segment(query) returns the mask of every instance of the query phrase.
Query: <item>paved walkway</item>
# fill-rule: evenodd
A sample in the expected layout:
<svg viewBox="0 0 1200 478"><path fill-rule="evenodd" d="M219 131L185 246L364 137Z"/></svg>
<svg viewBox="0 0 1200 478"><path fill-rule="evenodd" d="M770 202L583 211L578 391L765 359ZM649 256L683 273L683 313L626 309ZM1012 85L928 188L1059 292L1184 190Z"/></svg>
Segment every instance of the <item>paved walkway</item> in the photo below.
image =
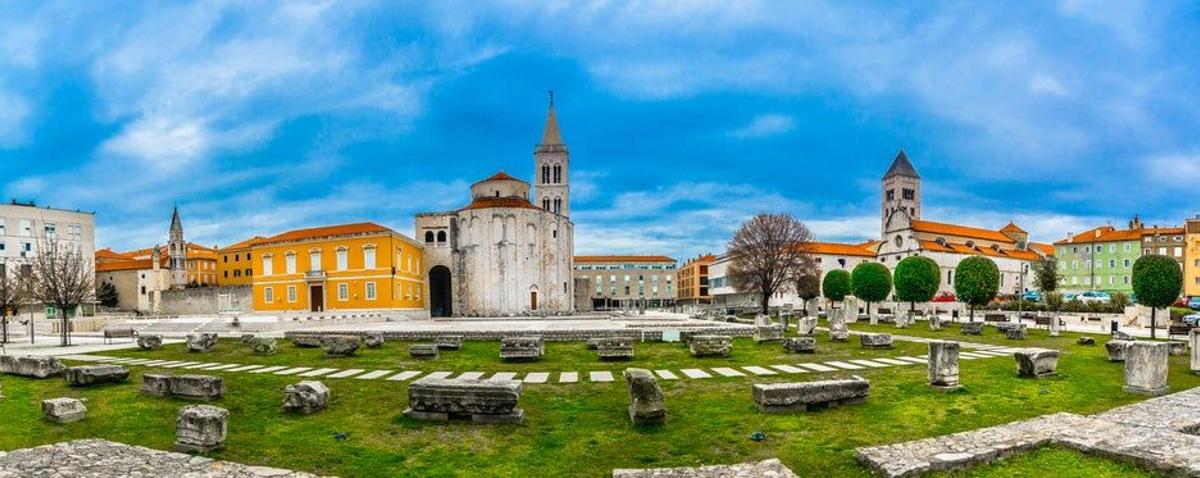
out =
<svg viewBox="0 0 1200 478"><path fill-rule="evenodd" d="M74 354L60 357L67 360L194 371L231 373L266 374L312 378L376 380L392 382L402 382L427 377L496 380L515 380L530 384L591 382L596 383L614 383L622 373L606 370L570 371L557 372L539 371L522 374L518 372L442 371L343 369L277 365L244 365L218 362L172 361L109 356L97 354ZM658 369L652 372L663 380L678 380L767 376L814 374L895 367L926 366L928 355L914 356L877 357L869 359L850 359L819 362L786 363L737 366L715 366L710 368ZM1009 356L1020 348L960 341L965 351L960 354L960 359L966 361ZM894 340L918 342L927 342L933 339L893 335Z"/></svg>
<svg viewBox="0 0 1200 478"><path fill-rule="evenodd" d="M1118 408L1088 417L1067 413L1059 413L1018 422L932 438L890 445L860 448L855 451L859 462L883 476L894 477L917 476L932 472L968 468L1047 445L1060 445L1086 453L1130 461L1146 468L1172 475L1185 476L1200 476L1200 437L1191 433L1200 428L1200 387Z"/></svg>

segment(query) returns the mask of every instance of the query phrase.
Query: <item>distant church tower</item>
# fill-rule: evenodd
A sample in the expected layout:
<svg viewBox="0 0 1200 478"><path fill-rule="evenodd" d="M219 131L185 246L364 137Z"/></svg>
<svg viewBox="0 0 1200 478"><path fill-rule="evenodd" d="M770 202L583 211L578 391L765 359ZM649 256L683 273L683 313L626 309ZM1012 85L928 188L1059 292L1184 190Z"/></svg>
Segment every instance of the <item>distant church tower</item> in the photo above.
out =
<svg viewBox="0 0 1200 478"><path fill-rule="evenodd" d="M911 219L920 219L921 197L919 175L907 157L902 148L881 180L882 192L881 217L881 238L885 232L889 219L893 214L902 211L908 214Z"/></svg>
<svg viewBox="0 0 1200 478"><path fill-rule="evenodd" d="M171 288L182 288L186 286L186 245L184 239L182 227L177 205L173 211L169 235L168 250L168 255L169 259L168 266L171 276Z"/></svg>
<svg viewBox="0 0 1200 478"><path fill-rule="evenodd" d="M567 217L569 216L569 153L567 147L562 141L554 107L553 92L550 92L548 114L541 143L536 146L534 155L535 165L535 204L545 209Z"/></svg>

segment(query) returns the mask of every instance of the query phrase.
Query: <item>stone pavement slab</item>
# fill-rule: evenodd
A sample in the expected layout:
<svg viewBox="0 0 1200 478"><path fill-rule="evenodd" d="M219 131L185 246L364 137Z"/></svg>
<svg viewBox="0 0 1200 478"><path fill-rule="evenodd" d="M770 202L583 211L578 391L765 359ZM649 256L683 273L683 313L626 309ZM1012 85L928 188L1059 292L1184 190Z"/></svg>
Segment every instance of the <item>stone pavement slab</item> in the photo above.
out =
<svg viewBox="0 0 1200 478"><path fill-rule="evenodd" d="M423 372L417 371L404 371L387 378L386 380L391 381L403 381L408 380L420 375Z"/></svg>
<svg viewBox="0 0 1200 478"><path fill-rule="evenodd" d="M325 376L331 378L347 378L365 372L365 369L349 369L339 372L335 373Z"/></svg>
<svg viewBox="0 0 1200 478"><path fill-rule="evenodd" d="M853 360L848 360L848 362L873 368L882 368L891 366L892 365L884 363L876 362L871 360L863 359L851 359Z"/></svg>
<svg viewBox="0 0 1200 478"><path fill-rule="evenodd" d="M772 365L771 367L786 373L798 374L799 373L807 373L806 371L797 367L791 365L782 364L778 365Z"/></svg>
<svg viewBox="0 0 1200 478"><path fill-rule="evenodd" d="M285 366L270 366L268 367L259 369L248 372L254 374L259 374L275 372L281 370L289 368Z"/></svg>
<svg viewBox="0 0 1200 478"><path fill-rule="evenodd" d="M320 368L305 372L299 374L299 376L304 377L315 377L328 374L340 370L335 368Z"/></svg>
<svg viewBox="0 0 1200 478"><path fill-rule="evenodd" d="M666 380L676 380L679 378L676 374L669 370L655 370L655 372L661 379Z"/></svg>
<svg viewBox="0 0 1200 478"><path fill-rule="evenodd" d="M424 378L440 379L447 378L452 375L453 372L447 371L436 371L429 374Z"/></svg>
<svg viewBox="0 0 1200 478"><path fill-rule="evenodd" d="M209 371L218 371L230 369L242 366L239 364L221 364L221 365L207 369Z"/></svg>
<svg viewBox="0 0 1200 478"><path fill-rule="evenodd" d="M913 362L908 362L891 358L878 358L873 360L893 365L911 365Z"/></svg>
<svg viewBox="0 0 1200 478"><path fill-rule="evenodd" d="M833 372L839 369L816 363L798 363L797 366L805 368L813 371L820 372Z"/></svg>
<svg viewBox="0 0 1200 478"><path fill-rule="evenodd" d="M742 366L743 369L752 373L756 375L775 375L779 373L777 372L763 367L757 366Z"/></svg>
<svg viewBox="0 0 1200 478"><path fill-rule="evenodd" d="M924 359L917 357L898 357L897 360L905 361L916 364L927 364L929 359L925 358Z"/></svg>
<svg viewBox="0 0 1200 478"><path fill-rule="evenodd" d="M613 382L614 378L612 372L608 371L593 371L589 373L589 380L592 382Z"/></svg>
<svg viewBox="0 0 1200 478"><path fill-rule="evenodd" d="M693 379L706 378L711 378L711 375L703 370L699 369L682 369L681 372L686 376Z"/></svg>
<svg viewBox="0 0 1200 478"><path fill-rule="evenodd" d="M201 362L190 362L184 361L186 362L179 362L171 364L166 365L162 365L162 367L167 368L180 368L198 364Z"/></svg>
<svg viewBox="0 0 1200 478"><path fill-rule="evenodd" d="M711 370L725 377L734 377L745 376L745 374L732 368L726 367L715 367Z"/></svg>
<svg viewBox="0 0 1200 478"><path fill-rule="evenodd" d="M493 375L486 380L491 381L504 381L513 380L518 374L511 372L498 372Z"/></svg>
<svg viewBox="0 0 1200 478"><path fill-rule="evenodd" d="M528 383L537 384L546 383L548 379L550 374L545 372L533 372L527 374L523 381L524 383Z"/></svg>
<svg viewBox="0 0 1200 478"><path fill-rule="evenodd" d="M829 361L823 363L826 365L848 370L860 370L866 368L863 366L840 361Z"/></svg>
<svg viewBox="0 0 1200 478"><path fill-rule="evenodd" d="M310 367L294 367L281 370L274 372L275 375L287 376L288 375L294 375L306 371L313 369Z"/></svg>
<svg viewBox="0 0 1200 478"><path fill-rule="evenodd" d="M390 374L394 372L394 370L377 370L355 377L356 379L365 380L370 380L379 378Z"/></svg>
<svg viewBox="0 0 1200 478"><path fill-rule="evenodd" d="M207 367L216 366L221 364L219 363L200 363L194 364L184 366L178 368L185 369L199 369Z"/></svg>
<svg viewBox="0 0 1200 478"><path fill-rule="evenodd" d="M257 369L264 368L267 366L259 365L247 365L239 367L226 370L232 372L245 372Z"/></svg>
<svg viewBox="0 0 1200 478"><path fill-rule="evenodd" d="M559 376L559 383L574 383L578 382L578 372L562 372Z"/></svg>
<svg viewBox="0 0 1200 478"><path fill-rule="evenodd" d="M484 372L466 372L456 377L460 379L465 379L472 380L481 378L484 374Z"/></svg>

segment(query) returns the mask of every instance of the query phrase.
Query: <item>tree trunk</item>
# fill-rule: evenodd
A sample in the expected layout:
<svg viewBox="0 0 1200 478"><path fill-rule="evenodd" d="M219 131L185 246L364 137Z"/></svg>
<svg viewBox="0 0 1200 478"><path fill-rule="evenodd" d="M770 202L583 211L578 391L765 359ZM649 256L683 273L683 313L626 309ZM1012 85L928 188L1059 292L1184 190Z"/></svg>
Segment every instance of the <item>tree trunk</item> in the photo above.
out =
<svg viewBox="0 0 1200 478"><path fill-rule="evenodd" d="M768 315L769 307L769 303L770 293L764 292L763 291L760 309L762 314Z"/></svg>
<svg viewBox="0 0 1200 478"><path fill-rule="evenodd" d="M61 315L62 325L62 329L61 346L65 347L70 345L69 326L69 319L65 308L60 308L59 311Z"/></svg>
<svg viewBox="0 0 1200 478"><path fill-rule="evenodd" d="M1156 307L1151 307L1152 314L1151 323L1151 338L1154 339L1156 338Z"/></svg>
<svg viewBox="0 0 1200 478"><path fill-rule="evenodd" d="M969 307L969 321L972 322L973 322L973 318L974 306L972 305L970 306Z"/></svg>

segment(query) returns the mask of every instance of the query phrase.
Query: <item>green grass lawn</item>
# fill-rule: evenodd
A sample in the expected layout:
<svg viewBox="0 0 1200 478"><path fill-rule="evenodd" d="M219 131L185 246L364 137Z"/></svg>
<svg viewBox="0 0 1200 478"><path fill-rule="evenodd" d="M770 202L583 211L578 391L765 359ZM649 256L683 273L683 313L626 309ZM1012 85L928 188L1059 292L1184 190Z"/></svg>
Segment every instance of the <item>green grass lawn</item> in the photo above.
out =
<svg viewBox="0 0 1200 478"><path fill-rule="evenodd" d="M526 413L526 424L491 426L415 422L401 415L407 403L405 383L326 378L334 396L331 408L311 416L288 416L281 411L283 386L300 378L208 371L226 377L227 396L214 404L231 410L227 448L210 456L220 459L344 476L608 476L613 468L676 466L741 462L777 457L802 476L862 476L867 472L854 461L854 448L925 438L1065 411L1088 414L1144 399L1121 391L1122 364L1107 362L1102 343L1092 347L1075 346L1076 333L1050 339L1044 331L1032 331L1023 346L1049 346L1063 350L1057 377L1042 380L1018 379L1013 359L1002 357L961 362L963 391L950 394L927 390L925 367L917 366L854 371L872 381L871 395L865 404L808 413L773 415L757 413L750 397L750 384L757 381L804 380L846 376L850 373L662 381L670 416L664 426L634 427L628 423L626 392L622 383L527 385L520 404ZM627 366L672 369L729 365L762 365L924 353L924 345L898 342L892 351L866 351L856 343L830 344L821 333L816 355L783 355L778 344L757 345L740 338L730 359L692 359L680 344L637 344L637 359L629 364L600 362L581 344L548 343L545 360L530 364L500 363L496 342L467 342L460 352L445 352L437 362L411 362L398 341L347 359L325 359L319 349L297 349L283 342L277 355L258 358L232 340L223 340L216 353L189 354L179 345L152 352L124 351L112 355L218 362L348 368L477 371L556 371L619 370ZM0 400L0 449L7 450L84 437L98 437L165 450L173 443L175 414L188 401L140 396L136 391L146 368L134 366L131 383L80 389L67 388L61 379L37 380L7 376L0 377L6 399ZM969 476L1082 476L1080 467L1103 466L1102 477L1140 473L1123 465L1053 448L968 472ZM41 419L38 401L58 396L87 397L89 417L75 424L55 425ZM1170 385L1177 391L1200 384L1200 378L1188 373L1187 357L1171 357ZM931 333L921 323L904 330L858 323L850 327L964 340L955 327ZM989 327L984 336L964 338L985 343L1014 344ZM760 443L747 438L755 430L769 437ZM351 434L345 442L333 439L339 431Z"/></svg>

